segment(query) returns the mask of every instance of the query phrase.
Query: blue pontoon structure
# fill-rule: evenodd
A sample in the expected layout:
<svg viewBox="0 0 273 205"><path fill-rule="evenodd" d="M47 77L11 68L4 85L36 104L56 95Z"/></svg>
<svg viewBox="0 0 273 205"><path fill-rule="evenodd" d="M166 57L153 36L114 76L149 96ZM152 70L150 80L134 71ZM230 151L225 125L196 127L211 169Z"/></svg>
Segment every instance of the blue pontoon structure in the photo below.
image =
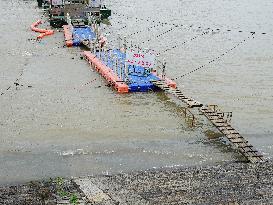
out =
<svg viewBox="0 0 273 205"><path fill-rule="evenodd" d="M158 86L155 86L153 82L162 80L171 87L176 88L176 83L170 79L166 78L165 74L166 68L165 70L166 64L158 61L156 61L157 54L155 51L148 49L143 50L137 49L126 49L126 39L123 48L109 49L105 45L102 49L95 41L92 45L90 51L85 51L83 54L86 59L94 69L101 73L104 78L117 89L117 91L121 93L132 92L145 92L158 90ZM128 88L124 89L125 84ZM122 82L124 84L119 85ZM121 87L119 90L120 85Z"/></svg>

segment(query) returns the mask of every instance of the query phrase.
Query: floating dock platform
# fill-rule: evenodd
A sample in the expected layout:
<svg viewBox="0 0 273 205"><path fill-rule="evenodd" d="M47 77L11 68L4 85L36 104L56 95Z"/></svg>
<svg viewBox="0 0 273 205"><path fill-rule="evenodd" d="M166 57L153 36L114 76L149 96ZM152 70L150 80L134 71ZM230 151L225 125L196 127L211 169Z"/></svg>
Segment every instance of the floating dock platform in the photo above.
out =
<svg viewBox="0 0 273 205"><path fill-rule="evenodd" d="M126 60L126 54L122 52L118 49L114 49L116 50L101 51L94 54L86 50L83 54L85 58L89 63L91 67L98 71L110 84L114 86L119 93L136 92L146 92L151 91L158 90L157 86L153 82L162 80L167 85L174 89L176 88L176 83L168 78L163 79L157 75L155 71L151 72L146 69L142 66L126 65L125 58ZM125 86L126 84L126 90Z"/></svg>

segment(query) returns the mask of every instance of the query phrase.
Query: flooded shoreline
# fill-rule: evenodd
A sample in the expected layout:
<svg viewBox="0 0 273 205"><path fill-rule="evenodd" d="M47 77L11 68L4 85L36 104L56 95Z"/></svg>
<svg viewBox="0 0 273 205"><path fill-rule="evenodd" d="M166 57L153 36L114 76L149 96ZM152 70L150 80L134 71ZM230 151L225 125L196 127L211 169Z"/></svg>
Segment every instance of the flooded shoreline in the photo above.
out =
<svg viewBox="0 0 273 205"><path fill-rule="evenodd" d="M0 122L0 184L23 182L42 179L61 175L65 177L124 172L144 170L152 168L183 166L209 165L243 160L239 154L230 147L225 145L221 139L208 140L205 131L215 129L199 117L199 126L192 128L187 125L179 110L179 104L163 93L142 93L123 95L116 94L97 73L90 70L85 61L80 58L81 48L63 48L64 40L62 31L56 31L54 35L46 38L39 42L34 41L36 34L30 31L30 25L42 16L43 12L36 7L36 1L0 1L0 12L5 14L0 21L2 27L1 32L0 90L2 94L0 102L1 109ZM130 0L123 2L106 0L113 11L129 16L128 18L112 15L112 26L106 27L105 31L111 31L110 40L116 38L117 31L125 35L141 30L141 34L129 37L136 44L140 44L143 39L154 39L143 45L162 52L169 45L176 45L201 33L204 28L212 27L221 29L221 32L214 32L171 50L163 56L167 61L167 74L172 77L179 76L204 64L248 36L250 31L257 31L257 37L235 50L229 55L186 78L177 80L179 86L197 100L210 104L219 104L225 111L233 111L232 124L258 149L268 158L272 158L273 111L272 102L272 41L272 22L268 21L273 14L269 9L273 2L265 1L258 6L254 1L231 2L221 1L216 3L208 0L197 3L174 0L169 2L149 1L145 8L143 0L137 3ZM139 18L141 13L143 19L148 18L165 22L173 22L178 24L193 25L193 29L178 29L161 38L154 37L169 28L163 26L148 30L153 24L144 22L136 24L135 16ZM49 26L46 18L42 17L45 27ZM119 30L124 24L128 24L128 28ZM168 8L173 8L173 12L169 15ZM230 22L226 22L228 12ZM263 31L270 35L260 35Z"/></svg>

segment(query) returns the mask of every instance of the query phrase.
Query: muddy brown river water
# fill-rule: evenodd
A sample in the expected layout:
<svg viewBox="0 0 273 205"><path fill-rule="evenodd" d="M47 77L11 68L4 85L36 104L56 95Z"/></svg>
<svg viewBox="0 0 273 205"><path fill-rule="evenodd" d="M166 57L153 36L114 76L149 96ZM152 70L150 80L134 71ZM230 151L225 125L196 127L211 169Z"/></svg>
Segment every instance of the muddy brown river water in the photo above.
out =
<svg viewBox="0 0 273 205"><path fill-rule="evenodd" d="M63 33L56 30L53 36L47 37L40 42L34 40L37 34L30 31L30 24L39 19L46 20L42 10L38 9L34 0L0 0L0 93L0 184L13 183L58 176L76 176L122 172L164 167L188 166L229 162L242 160L241 156L219 139L209 141L204 131L215 129L200 117L197 127L192 128L188 126L180 112L178 102L162 93L137 93L120 95L107 86L105 81L95 72L89 69L86 62L80 59L81 48L64 48ZM111 17L112 26L104 26L103 32L111 32L108 36L111 46L117 46L116 39L119 33L135 44L161 52L172 46L179 45L161 55L160 59L167 59L167 75L174 78L204 65L203 69L177 80L178 85L190 96L206 104L219 104L224 111L233 111L232 125L269 159L273 156L273 33L273 2L269 0L259 1L251 0L233 1L221 0L217 1L209 0L186 1L180 0L165 1L161 0L138 1L128 0L106 0L105 3L116 13ZM210 64L208 62L244 40L249 39L223 57ZM155 28L149 28L157 23L152 20L169 23ZM171 28L175 29L160 37L155 37ZM197 36L209 28L211 32L202 36ZM177 28L173 28L173 23L184 26ZM251 32L256 32L253 38L249 38ZM135 35L129 35L138 31L142 31ZM48 22L40 26L48 26Z"/></svg>

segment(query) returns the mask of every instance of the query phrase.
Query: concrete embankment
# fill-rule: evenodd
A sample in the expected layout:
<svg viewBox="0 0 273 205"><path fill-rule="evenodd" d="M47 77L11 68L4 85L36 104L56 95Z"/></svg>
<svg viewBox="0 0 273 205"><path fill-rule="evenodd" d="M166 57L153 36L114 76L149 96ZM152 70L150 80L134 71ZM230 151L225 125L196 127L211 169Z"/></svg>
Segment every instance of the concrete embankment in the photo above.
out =
<svg viewBox="0 0 273 205"><path fill-rule="evenodd" d="M46 182L32 182L27 184L0 188L0 204L78 204L162 204L221 204L225 205L250 204L256 205L263 204L273 204L273 163L271 161L259 164L233 163L202 167L194 167L173 169L155 170L117 174L108 176L96 176L79 178L65 179L59 178L50 180Z"/></svg>

